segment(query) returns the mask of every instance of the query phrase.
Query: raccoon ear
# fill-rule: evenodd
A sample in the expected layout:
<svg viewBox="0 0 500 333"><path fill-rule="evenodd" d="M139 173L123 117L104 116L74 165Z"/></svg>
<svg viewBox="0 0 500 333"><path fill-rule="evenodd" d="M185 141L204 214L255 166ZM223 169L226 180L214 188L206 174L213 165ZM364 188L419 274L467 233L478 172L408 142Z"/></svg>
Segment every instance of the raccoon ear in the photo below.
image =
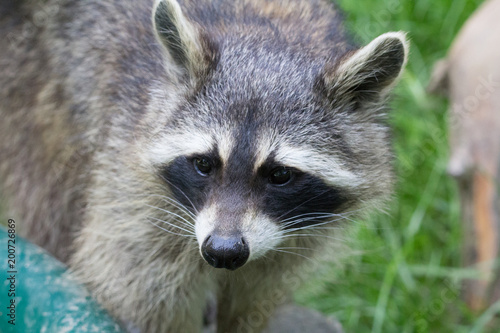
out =
<svg viewBox="0 0 500 333"><path fill-rule="evenodd" d="M198 30L183 14L179 4L176 0L157 0L153 12L153 21L154 27L157 37L166 50L171 59L175 63L176 69L187 75L192 79L199 75L207 66L207 60L205 47L207 43L203 41Z"/></svg>
<svg viewBox="0 0 500 333"><path fill-rule="evenodd" d="M324 78L324 84L329 96L332 100L346 104L353 105L358 108L363 107L365 103L369 104L382 102L399 78L406 64L408 55L408 44L405 33L399 32L390 32L382 35L376 38L366 46L352 53L340 62L332 71L328 71Z"/></svg>

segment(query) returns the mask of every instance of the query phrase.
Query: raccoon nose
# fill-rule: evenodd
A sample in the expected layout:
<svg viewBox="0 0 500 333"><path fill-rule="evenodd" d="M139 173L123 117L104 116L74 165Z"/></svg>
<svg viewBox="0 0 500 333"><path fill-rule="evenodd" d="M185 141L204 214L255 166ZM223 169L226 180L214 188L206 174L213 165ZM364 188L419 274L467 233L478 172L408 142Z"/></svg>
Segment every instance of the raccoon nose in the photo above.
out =
<svg viewBox="0 0 500 333"><path fill-rule="evenodd" d="M248 259L250 254L248 245L246 243L243 237L230 237L228 238L215 235L209 235L202 244L201 251L204 258L210 265L216 268L225 268L230 270L234 270L244 265Z"/></svg>

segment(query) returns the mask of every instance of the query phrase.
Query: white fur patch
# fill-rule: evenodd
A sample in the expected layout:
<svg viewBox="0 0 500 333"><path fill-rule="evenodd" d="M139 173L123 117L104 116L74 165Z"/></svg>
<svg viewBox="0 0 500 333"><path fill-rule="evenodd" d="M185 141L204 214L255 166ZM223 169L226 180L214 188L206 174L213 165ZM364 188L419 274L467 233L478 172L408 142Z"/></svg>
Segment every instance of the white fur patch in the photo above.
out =
<svg viewBox="0 0 500 333"><path fill-rule="evenodd" d="M255 161L254 165L253 172L256 173L259 167L263 165L273 150L275 149L276 145L275 141L272 139L272 135L267 135L260 137L258 140L257 150L255 153Z"/></svg>
<svg viewBox="0 0 500 333"><path fill-rule="evenodd" d="M248 210L242 220L241 225L243 236L245 238L250 249L250 255L249 260L253 260L264 256L268 251L276 248L282 240L283 231L279 228L277 224L264 215L252 210Z"/></svg>
<svg viewBox="0 0 500 333"><path fill-rule="evenodd" d="M363 183L363 179L359 176L348 170L342 164L338 158L326 152L324 153L316 152L310 149L299 148L284 144L280 144L275 152L277 161L286 166L296 168L304 172L311 174L320 178L329 185L338 186L346 188L355 188Z"/></svg>
<svg viewBox="0 0 500 333"><path fill-rule="evenodd" d="M235 143L235 139L231 136L230 132L226 131L217 131L216 139L218 148L218 153L223 165L226 165L231 153Z"/></svg>
<svg viewBox="0 0 500 333"><path fill-rule="evenodd" d="M258 143L258 149L256 152L256 158L253 170L256 172L266 161L272 153L278 163L288 167L292 167L320 178L327 184L347 188L355 188L363 183L363 179L361 175L357 175L347 169L342 163L342 159L337 157L326 151L322 152L313 150L313 148L293 146L284 142L280 142L274 137L273 132L259 138Z"/></svg>
<svg viewBox="0 0 500 333"><path fill-rule="evenodd" d="M198 243L200 248L204 241L213 231L215 227L217 210L215 205L210 205L205 208L197 215L195 225L195 232Z"/></svg>
<svg viewBox="0 0 500 333"><path fill-rule="evenodd" d="M227 131L216 130L216 136L212 133L204 132L198 130L194 130L186 133L179 133L167 134L155 139L143 151L142 161L146 163L156 165L167 164L180 156L201 155L209 153L217 146L219 157L224 165L227 161L234 146L234 140Z"/></svg>
<svg viewBox="0 0 500 333"><path fill-rule="evenodd" d="M198 131L193 131L188 133L183 133L169 134L157 139L149 145L146 154L146 160L150 163L158 165L162 164L166 164L178 157L206 153L213 149L215 143L211 134Z"/></svg>
<svg viewBox="0 0 500 333"><path fill-rule="evenodd" d="M261 257L270 250L274 249L281 241L282 232L276 224L264 215L250 209L242 216L241 220L235 223L234 227L245 239L249 247L250 253L249 261ZM195 225L195 230L196 236L200 249L204 241L213 231L217 226L217 216L218 210L216 205L211 205L204 209L198 214Z"/></svg>

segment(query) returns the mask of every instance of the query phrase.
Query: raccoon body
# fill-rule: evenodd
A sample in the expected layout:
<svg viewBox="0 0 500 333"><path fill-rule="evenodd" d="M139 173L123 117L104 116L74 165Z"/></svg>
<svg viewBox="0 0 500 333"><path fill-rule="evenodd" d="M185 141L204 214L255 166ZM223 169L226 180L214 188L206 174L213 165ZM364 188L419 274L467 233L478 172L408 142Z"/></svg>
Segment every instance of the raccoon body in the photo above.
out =
<svg viewBox="0 0 500 333"><path fill-rule="evenodd" d="M1 191L9 217L19 220L23 234L69 264L75 274L89 287L96 299L121 321L143 332L199 332L203 325L203 314L209 294L217 295L217 328L218 332L262 331L280 297L289 293L298 283L287 283L283 272L299 269L311 258L328 250L334 227L384 202L392 190L391 157L384 103L407 61L407 43L403 33L386 33L360 49L354 46L345 35L339 13L328 1L313 0L189 1L77 1L51 0L1 2L0 29L7 38L1 40L0 110L2 117L0 136L0 161ZM262 320L254 320L264 305L267 310Z"/></svg>

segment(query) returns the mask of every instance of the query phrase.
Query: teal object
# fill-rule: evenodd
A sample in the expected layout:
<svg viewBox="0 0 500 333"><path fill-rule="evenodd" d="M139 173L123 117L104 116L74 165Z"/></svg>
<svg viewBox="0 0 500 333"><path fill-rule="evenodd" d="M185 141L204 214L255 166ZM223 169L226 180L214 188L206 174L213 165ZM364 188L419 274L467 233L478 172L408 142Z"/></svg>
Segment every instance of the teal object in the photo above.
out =
<svg viewBox="0 0 500 333"><path fill-rule="evenodd" d="M63 332L78 332L119 333L123 332L118 325L91 297L88 291L70 276L65 266L42 249L17 236L12 228L10 233L4 228L0 226L0 332L4 333L17 332L21 333L38 332L56 333ZM12 303L15 307L15 326L8 322L13 320L14 309ZM7 241L15 238L15 244ZM12 260L15 256L15 264Z"/></svg>

